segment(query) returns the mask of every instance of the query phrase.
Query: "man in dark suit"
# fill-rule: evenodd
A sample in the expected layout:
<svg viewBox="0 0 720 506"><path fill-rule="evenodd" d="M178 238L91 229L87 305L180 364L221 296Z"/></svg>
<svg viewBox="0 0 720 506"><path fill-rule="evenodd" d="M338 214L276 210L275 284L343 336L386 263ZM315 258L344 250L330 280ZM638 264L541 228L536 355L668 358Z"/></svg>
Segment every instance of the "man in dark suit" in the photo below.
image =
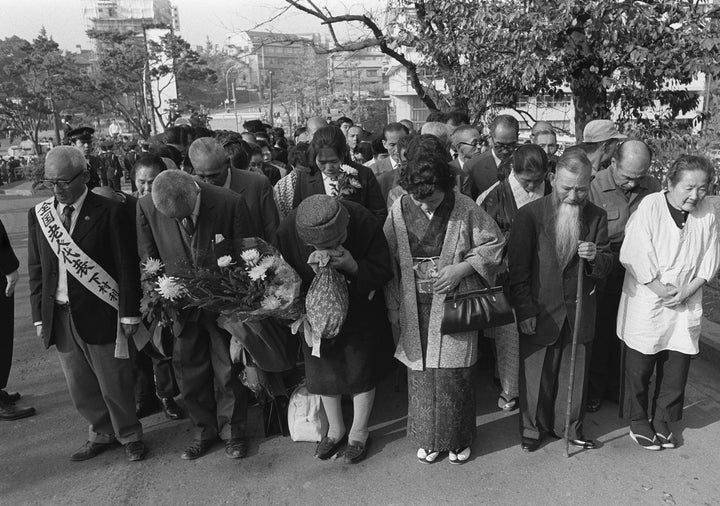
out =
<svg viewBox="0 0 720 506"><path fill-rule="evenodd" d="M507 178L507 174L499 175L498 169L502 163L510 157L518 145L519 125L517 119L509 115L499 115L490 123L490 132L492 140L492 149L483 153L479 153L469 160L464 168L466 173L470 175L472 180L466 183L466 187L462 189L463 193L469 196L474 200L498 181L503 176Z"/></svg>
<svg viewBox="0 0 720 506"><path fill-rule="evenodd" d="M141 198L137 210L138 249L141 263L150 258L161 259L167 276L187 275L190 268L214 265L219 257L230 253L236 259L241 251L240 239L257 235L243 198L229 190L195 181L192 176L184 172L171 170L160 173L153 182L152 193ZM190 461L204 455L219 437L225 441L226 455L231 458L243 458L246 454L247 393L238 378L238 366L232 363L229 349L230 335L216 324L218 314L205 310L181 310L177 322L182 328L176 336L173 353L175 369L188 414L194 426L194 440L181 456Z"/></svg>
<svg viewBox="0 0 720 506"><path fill-rule="evenodd" d="M390 123L383 129L383 145L388 152L389 157L377 161L371 169L376 176L385 202L390 191L396 185L399 178L400 160L400 156L398 146L400 139L410 134L407 127L401 123Z"/></svg>
<svg viewBox="0 0 720 506"><path fill-rule="evenodd" d="M597 446L583 435L586 389L591 347L595 328L596 300L596 282L608 274L612 266L612 255L608 241L607 214L589 201L591 165L584 153L576 151L560 158L553 182L554 192L519 209L511 230L508 245L508 263L510 275L510 293L520 330L520 396L522 449L533 452L547 434L560 436L564 433L575 309L577 297L583 297L583 302L577 350L569 432L570 444L591 450ZM583 294L576 294L579 259L585 260Z"/></svg>
<svg viewBox="0 0 720 506"><path fill-rule="evenodd" d="M196 179L202 182L229 189L243 197L250 213L254 225L260 237L270 243L274 243L279 221L279 217L273 194L273 189L267 177L253 172L230 168L230 161L222 145L216 140L212 138L201 138L194 141L189 148L188 154L194 168L194 175Z"/></svg>
<svg viewBox="0 0 720 506"><path fill-rule="evenodd" d="M14 420L31 416L35 414L35 409L31 407L18 407L14 405L22 396L18 393L9 393L5 391L9 377L12 362L14 338L14 300L13 296L18 277L19 262L15 255L2 222L0 220L0 420Z"/></svg>
<svg viewBox="0 0 720 506"><path fill-rule="evenodd" d="M89 176L85 159L77 148L62 146L50 150L45 161L45 185L53 190L54 197L29 210L29 247L28 258L32 313L38 335L47 347L56 346L72 399L77 410L90 424L88 442L71 456L72 461L87 460L110 448L118 441L124 444L128 459L132 461L142 460L146 453L142 438L142 427L135 413L133 365L130 360L115 357L116 343L133 336L140 321L140 275L136 257L132 250L134 243L132 223L120 204L89 192L86 186Z"/></svg>
<svg viewBox="0 0 720 506"><path fill-rule="evenodd" d="M480 131L475 126L469 125L461 125L453 131L450 138L453 150L457 153L457 157L450 163L452 169L458 181L458 189L467 196L471 197L472 178L468 170L468 163L479 151L482 141L482 137Z"/></svg>

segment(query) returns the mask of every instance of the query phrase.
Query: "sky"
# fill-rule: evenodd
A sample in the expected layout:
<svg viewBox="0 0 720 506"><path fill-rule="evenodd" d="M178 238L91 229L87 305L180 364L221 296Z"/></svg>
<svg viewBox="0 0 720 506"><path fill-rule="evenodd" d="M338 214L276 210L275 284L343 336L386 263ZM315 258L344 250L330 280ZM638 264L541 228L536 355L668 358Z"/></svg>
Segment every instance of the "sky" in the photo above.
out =
<svg viewBox="0 0 720 506"><path fill-rule="evenodd" d="M288 4L282 0L170 0L179 10L180 34L194 46L204 45L207 37L217 44L221 44L227 35L234 32L255 29L265 31L297 33L317 32L327 34L327 28L321 25L317 19L292 8L271 22L257 26L278 14ZM75 50L78 45L89 49L90 43L85 34L80 0L0 0L0 39L14 35L29 40L34 39L43 26L62 49ZM317 6L326 7L335 15L351 13L379 12L387 2L382 0L316 0ZM339 36L353 37L359 33L355 30L350 32L339 32Z"/></svg>

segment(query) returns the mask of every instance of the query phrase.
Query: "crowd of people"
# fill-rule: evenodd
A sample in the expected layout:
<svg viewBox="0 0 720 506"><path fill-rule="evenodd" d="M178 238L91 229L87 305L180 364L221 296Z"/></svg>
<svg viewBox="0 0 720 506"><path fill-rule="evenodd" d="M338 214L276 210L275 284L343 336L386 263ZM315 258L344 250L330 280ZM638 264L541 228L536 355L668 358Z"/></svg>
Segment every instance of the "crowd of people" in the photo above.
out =
<svg viewBox="0 0 720 506"><path fill-rule="evenodd" d="M160 354L133 344L141 325L141 265L159 258L170 277L191 266L213 266L222 255L241 258L240 239L256 236L276 246L302 281L302 293L307 292L317 273L309 259L320 251L347 284L348 303L343 325L332 339L323 339L318 350L287 332L288 347L303 350L306 390L319 397L329 424L314 452L320 460L340 455L347 464L365 459L371 441L369 427L378 382L401 363L407 371L408 413L407 434L421 463L432 464L445 452L451 465L468 461L476 434L476 394L479 363L495 365L498 410L520 411L520 447L534 452L546 438L567 438L570 445L589 450L599 446L584 430L584 415L614 401L628 421L632 440L646 450L670 449L678 445L672 427L681 417L690 360L697 353L702 313L702 286L714 277L720 265L718 226L713 206L704 198L715 179L713 164L702 155L679 156L666 176L665 187L649 173L653 155L646 142L621 135L611 120L599 119L586 124L583 142L560 151L552 124L535 122L528 143L519 141L520 126L513 116L499 115L489 124L487 135L463 113L432 114L418 132L410 121L391 122L375 140L349 118L312 118L288 140L283 130L251 120L243 133L175 126L150 143L135 143L119 158L112 143L100 143L100 153L93 153L92 128L69 131L70 146L54 147L46 156L43 183L54 196L30 210L28 263L32 314L38 336L47 348L55 345L74 405L89 424L88 442L70 456L73 461L87 460L121 442L130 461L142 460L147 452L140 419L161 409L171 420L189 416L194 436L181 458L196 460L222 439L228 458L246 457L249 393L240 380L243 364L231 360L229 333L218 324L218 314L206 308L182 307ZM480 331L442 332L446 299L491 286L501 286L512 306L515 322ZM18 262L0 227L1 321L11 323ZM6 393L13 334L2 342L0 419L15 419L33 415L35 409L21 406L19 394ZM344 424L342 395L352 399L352 425ZM119 336L131 341L129 359L118 353ZM278 323L266 320L246 333L261 332ZM131 192L123 192L123 176L131 183Z"/></svg>

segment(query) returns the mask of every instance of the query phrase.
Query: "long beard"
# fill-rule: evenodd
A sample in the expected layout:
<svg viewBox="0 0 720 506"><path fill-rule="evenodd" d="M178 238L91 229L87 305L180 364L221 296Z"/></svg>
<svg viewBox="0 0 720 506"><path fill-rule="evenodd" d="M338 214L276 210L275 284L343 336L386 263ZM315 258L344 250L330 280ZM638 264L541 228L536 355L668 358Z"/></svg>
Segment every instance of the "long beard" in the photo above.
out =
<svg viewBox="0 0 720 506"><path fill-rule="evenodd" d="M578 248L578 242L580 238L580 218L581 206L564 203L560 203L557 208L555 224L556 242L555 246L559 261L563 265L568 264L576 253Z"/></svg>

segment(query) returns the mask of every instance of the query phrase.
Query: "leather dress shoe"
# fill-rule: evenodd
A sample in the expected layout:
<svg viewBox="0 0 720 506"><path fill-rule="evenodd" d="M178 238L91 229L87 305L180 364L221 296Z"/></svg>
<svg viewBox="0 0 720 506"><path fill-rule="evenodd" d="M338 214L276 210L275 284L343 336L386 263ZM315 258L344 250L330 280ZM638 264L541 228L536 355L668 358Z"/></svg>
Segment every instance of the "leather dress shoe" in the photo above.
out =
<svg viewBox="0 0 720 506"><path fill-rule="evenodd" d="M184 413L171 396L167 398L160 398L160 404L162 409L168 419L175 420L184 419Z"/></svg>
<svg viewBox="0 0 720 506"><path fill-rule="evenodd" d="M248 446L246 438L231 438L225 442L225 453L227 457L235 459L240 459L246 457L248 450Z"/></svg>
<svg viewBox="0 0 720 506"><path fill-rule="evenodd" d="M72 454L70 458L71 461L84 461L93 458L107 450L114 447L117 443L114 442L110 443L99 443L88 441L79 449Z"/></svg>
<svg viewBox="0 0 720 506"><path fill-rule="evenodd" d="M182 459L187 460L194 460L206 454L214 443L214 441L208 440L194 440L190 446L186 448L181 457Z"/></svg>
<svg viewBox="0 0 720 506"><path fill-rule="evenodd" d="M569 439L568 441L570 445L581 448L586 449L596 449L597 445L595 441L588 439L587 440L583 439Z"/></svg>
<svg viewBox="0 0 720 506"><path fill-rule="evenodd" d="M147 448L142 441L136 441L125 444L125 451L128 461L140 461L144 459L147 453Z"/></svg>
<svg viewBox="0 0 720 506"><path fill-rule="evenodd" d="M347 434L337 441L327 436L322 439L320 443L316 446L315 457L316 457L322 460L326 460L334 456L347 439Z"/></svg>
<svg viewBox="0 0 720 506"><path fill-rule="evenodd" d="M528 452L532 452L536 451L539 447L541 442L539 439L534 439L526 437L521 437L521 447L523 451Z"/></svg>
<svg viewBox="0 0 720 506"><path fill-rule="evenodd" d="M355 464L363 460L367 455L370 439L369 439L363 444L362 442L354 441L349 441L349 442L343 454L343 463L348 464Z"/></svg>
<svg viewBox="0 0 720 506"><path fill-rule="evenodd" d="M33 416L36 412L34 407L18 407L11 403L0 402L0 420L4 420L8 421L20 419L28 417Z"/></svg>
<svg viewBox="0 0 720 506"><path fill-rule="evenodd" d="M11 394L4 390L0 390L0 403L9 404L14 404L22 398L21 393L13 393Z"/></svg>

